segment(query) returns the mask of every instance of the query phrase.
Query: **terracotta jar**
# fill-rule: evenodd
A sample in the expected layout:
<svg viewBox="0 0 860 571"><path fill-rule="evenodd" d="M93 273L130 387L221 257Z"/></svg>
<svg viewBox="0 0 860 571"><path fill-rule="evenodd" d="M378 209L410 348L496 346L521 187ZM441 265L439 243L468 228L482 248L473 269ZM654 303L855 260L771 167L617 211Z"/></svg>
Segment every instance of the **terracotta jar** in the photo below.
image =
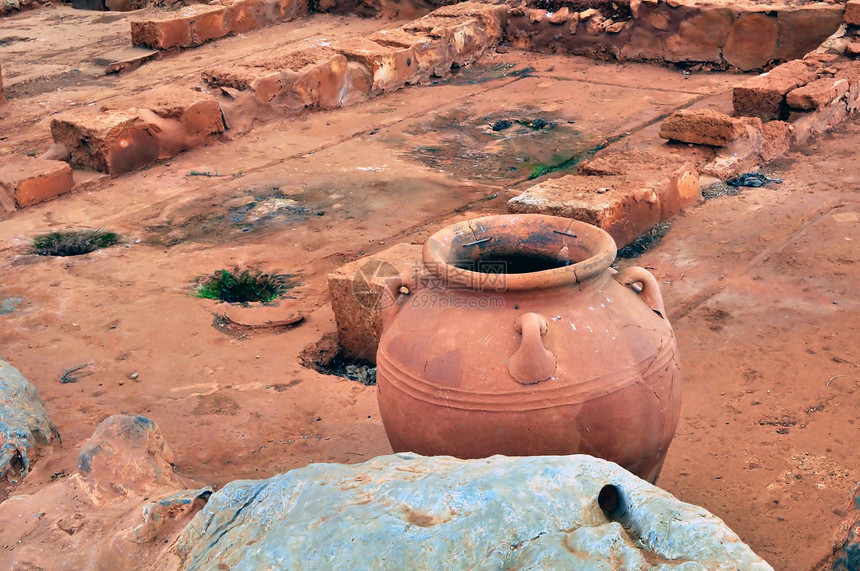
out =
<svg viewBox="0 0 860 571"><path fill-rule="evenodd" d="M675 340L655 278L647 270L635 266L616 273L610 266L617 252L613 239L600 228L570 219L539 215L506 215L481 218L452 225L433 235L424 246L423 259L430 276L399 281L391 286L394 302L384 311L385 326L377 354L378 399L384 427L394 450L471 459L495 455L561 455L583 453L611 460L650 482L655 482L679 419L681 377Z"/></svg>

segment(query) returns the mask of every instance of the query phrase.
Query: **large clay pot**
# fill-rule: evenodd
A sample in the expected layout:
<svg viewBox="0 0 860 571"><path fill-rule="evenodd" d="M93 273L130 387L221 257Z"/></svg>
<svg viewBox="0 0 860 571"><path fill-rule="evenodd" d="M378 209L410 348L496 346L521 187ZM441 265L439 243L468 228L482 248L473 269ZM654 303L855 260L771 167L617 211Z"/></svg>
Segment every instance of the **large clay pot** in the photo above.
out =
<svg viewBox="0 0 860 571"><path fill-rule="evenodd" d="M495 455L558 455L583 453L611 460L650 482L655 482L679 418L681 379L676 344L656 280L647 270L633 266L617 273L609 267L616 255L616 244L606 232L588 224L564 218L538 215L508 215L480 218L452 225L433 235L425 245L422 259L431 277L392 284L397 299L384 313L385 326L377 356L378 400L385 429L394 450L472 459Z"/></svg>

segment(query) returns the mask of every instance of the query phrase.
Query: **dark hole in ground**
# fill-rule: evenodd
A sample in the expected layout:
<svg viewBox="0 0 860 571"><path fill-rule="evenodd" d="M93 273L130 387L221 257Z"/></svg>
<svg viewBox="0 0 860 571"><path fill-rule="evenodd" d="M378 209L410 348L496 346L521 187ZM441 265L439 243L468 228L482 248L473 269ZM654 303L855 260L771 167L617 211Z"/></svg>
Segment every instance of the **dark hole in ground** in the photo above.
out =
<svg viewBox="0 0 860 571"><path fill-rule="evenodd" d="M498 274L522 274L550 270L570 265L570 261L548 256L520 254L513 254L489 255L478 260L470 260L460 261L455 264L458 268L474 272Z"/></svg>
<svg viewBox="0 0 860 571"><path fill-rule="evenodd" d="M297 276L290 274L268 274L257 271L236 269L231 271L223 269L217 271L203 281L198 287L196 295L201 298L214 299L231 303L262 302L269 302L281 296L288 290L298 285L291 279Z"/></svg>
<svg viewBox="0 0 860 571"><path fill-rule="evenodd" d="M45 256L61 256L59 257L82 255L120 243L120 236L116 233L98 230L87 230L85 231L61 231L40 235L33 238L32 253Z"/></svg>
<svg viewBox="0 0 860 571"><path fill-rule="evenodd" d="M618 250L617 254L618 258L635 258L640 256L653 247L658 244L671 228L671 222L663 222L656 225L643 235L630 244Z"/></svg>
<svg viewBox="0 0 860 571"><path fill-rule="evenodd" d="M326 335L321 341L308 347L303 351L301 359L303 366L324 374L342 377L369 386L376 385L376 365L367 360L345 356L334 335Z"/></svg>
<svg viewBox="0 0 860 571"><path fill-rule="evenodd" d="M628 508L620 489L614 485L611 484L603 486L599 492L597 500L599 506L607 518L612 521L618 521L623 523L627 515Z"/></svg>

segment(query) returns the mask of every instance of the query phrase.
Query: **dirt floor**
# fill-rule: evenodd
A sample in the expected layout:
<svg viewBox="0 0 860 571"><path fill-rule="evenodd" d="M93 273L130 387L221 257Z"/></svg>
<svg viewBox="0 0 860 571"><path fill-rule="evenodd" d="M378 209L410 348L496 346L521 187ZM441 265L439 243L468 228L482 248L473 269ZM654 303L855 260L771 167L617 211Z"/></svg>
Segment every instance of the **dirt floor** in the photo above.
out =
<svg viewBox="0 0 860 571"><path fill-rule="evenodd" d="M63 448L40 462L17 492L25 493L74 468L78 447L101 420L115 413L143 414L157 422L175 454L180 475L217 487L236 478L261 478L316 462L358 462L391 452L377 410L375 388L303 367L301 352L335 330L324 277L337 266L401 242L419 243L450 221L506 211L505 202L525 188L534 169L592 151L612 137L629 146L656 136L657 120L678 108L725 95L742 76L683 72L643 65L601 63L580 58L502 50L434 85L410 87L353 107L257 125L250 131L115 179L78 173L81 191L0 218L0 354L35 384L63 438ZM860 407L860 306L856 294L860 232L860 165L855 159L860 127L855 121L767 166L769 174L784 182L702 202L677 218L661 243L630 263L648 267L659 279L679 343L685 382L681 421L658 484L683 500L703 506L720 517L776 569L811 569L828 554L849 493L859 480L857 411ZM270 43L340 32L360 34L390 23L326 16L226 39L152 63L125 75L102 76L92 61L122 41L128 25L121 16L46 8L5 18L0 31L0 54L9 104L0 108L0 154L40 153L49 146L49 116L71 105L95 104L163 84L198 85L201 68L265 48ZM196 281L217 270L235 266L297 275L298 286L274 307L234 307L193 296ZM122 233L124 244L80 257L50 258L28 253L33 235L66 228L98 228ZM218 315L244 322L286 318L300 312L306 320L288 330L231 330ZM553 127L534 131L515 121L545 120ZM82 365L73 382L60 382L64 371ZM514 120L512 129L493 131L498 120Z"/></svg>

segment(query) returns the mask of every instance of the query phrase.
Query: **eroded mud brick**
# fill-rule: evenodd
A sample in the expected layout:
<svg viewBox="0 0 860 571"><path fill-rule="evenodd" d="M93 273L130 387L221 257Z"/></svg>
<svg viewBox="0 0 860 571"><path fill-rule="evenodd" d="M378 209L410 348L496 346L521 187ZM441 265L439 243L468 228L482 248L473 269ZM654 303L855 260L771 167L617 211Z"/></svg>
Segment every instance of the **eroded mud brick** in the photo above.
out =
<svg viewBox="0 0 860 571"><path fill-rule="evenodd" d="M428 275L422 263L422 245L399 244L380 252L355 261L339 268L328 275L328 286L337 326L339 341L345 355L364 359L375 363L377 349L383 326L382 311L394 303L390 286L399 279L408 287L421 277Z"/></svg>
<svg viewBox="0 0 860 571"><path fill-rule="evenodd" d="M423 34L411 33L399 28L391 30L382 30L372 34L369 39L384 46L388 46L411 49L417 63L417 70L410 83L418 83L433 77L444 77L451 73L452 57L448 52L448 42L442 38L432 38Z"/></svg>
<svg viewBox="0 0 860 571"><path fill-rule="evenodd" d="M430 16L449 18L475 18L482 24L487 38L494 42L501 39L505 25L507 21L509 12L507 5L503 4L495 5L487 3L465 1L447 5L433 11Z"/></svg>
<svg viewBox="0 0 860 571"><path fill-rule="evenodd" d="M794 126L787 122L781 121L770 121L762 124L762 130L763 142L761 154L763 161L767 162L785 154L795 142L796 135Z"/></svg>
<svg viewBox="0 0 860 571"><path fill-rule="evenodd" d="M192 46L191 23L191 18L181 16L178 12L172 12L164 15L145 19L131 21L132 45L162 50Z"/></svg>
<svg viewBox="0 0 860 571"><path fill-rule="evenodd" d="M380 44L368 39L354 38L336 42L332 47L349 60L362 64L371 70L372 78L372 93L378 93L396 90L413 81L418 71L418 63L415 55L410 47L398 47Z"/></svg>
<svg viewBox="0 0 860 571"><path fill-rule="evenodd" d="M288 21L306 16L309 10L309 2L300 0L264 0L263 5L263 15L267 23L276 23Z"/></svg>
<svg viewBox="0 0 860 571"><path fill-rule="evenodd" d="M676 112L662 122L659 133L660 138L688 143L716 146L723 146L735 140L746 133L747 125L753 122L760 130L761 126L761 120L757 118L736 118L711 109L692 110L684 109Z"/></svg>
<svg viewBox="0 0 860 571"><path fill-rule="evenodd" d="M748 12L740 15L734 22L730 30L723 49L723 58L731 65L745 71L759 69L774 59L777 53L779 33L779 25L776 18L764 13L754 13Z"/></svg>
<svg viewBox="0 0 860 571"><path fill-rule="evenodd" d="M839 98L847 92L849 88L848 82L844 79L832 78L821 78L789 92L786 96L786 102L791 109L809 111L819 109Z"/></svg>
<svg viewBox="0 0 860 571"><path fill-rule="evenodd" d="M722 50L732 25L733 19L731 12L728 8L716 6L701 6L699 11L683 19L679 26L678 33L664 40L665 60L672 61L707 62L722 63Z"/></svg>
<svg viewBox="0 0 860 571"><path fill-rule="evenodd" d="M51 132L55 142L64 144L70 151L72 164L79 167L90 168L116 176L123 173L133 171L154 163L159 157L159 143L139 120L139 114L134 110L110 110L99 112L83 110L66 111L51 121Z"/></svg>
<svg viewBox="0 0 860 571"><path fill-rule="evenodd" d="M785 99L786 93L815 79L817 67L816 62L807 62L803 60L793 60L775 68L771 71L746 80L734 87L733 92L733 105L735 110L739 115L757 117L763 120L783 119L787 117L788 109Z"/></svg>
<svg viewBox="0 0 860 571"><path fill-rule="evenodd" d="M447 51L452 63L461 66L467 65L476 59L489 47L496 43L485 32L481 23L478 19L471 17L441 17L432 14L413 21L401 27L406 33L425 35L434 39L439 39L445 42Z"/></svg>
<svg viewBox="0 0 860 571"><path fill-rule="evenodd" d="M780 8L777 14L777 20L780 28L778 43L778 59L786 61L801 57L817 48L829 37L838 30L842 22L843 14L843 6L839 4L816 3L812 5L802 6L788 6Z"/></svg>
<svg viewBox="0 0 860 571"><path fill-rule="evenodd" d="M621 175L611 176L591 176L569 175L561 178L548 180L528 189L520 195L509 200L507 207L510 213L534 213L566 217L586 222L606 230L616 242L619 248L628 244L661 221L661 204L656 190L638 180Z"/></svg>
<svg viewBox="0 0 860 571"><path fill-rule="evenodd" d="M860 26L860 0L848 0L845 7L843 18L844 23L853 26Z"/></svg>
<svg viewBox="0 0 860 571"><path fill-rule="evenodd" d="M61 161L38 159L25 156L13 156L0 160L0 211L11 212L17 208L21 208L44 201L69 192L73 185L72 170L69 164Z"/></svg>

